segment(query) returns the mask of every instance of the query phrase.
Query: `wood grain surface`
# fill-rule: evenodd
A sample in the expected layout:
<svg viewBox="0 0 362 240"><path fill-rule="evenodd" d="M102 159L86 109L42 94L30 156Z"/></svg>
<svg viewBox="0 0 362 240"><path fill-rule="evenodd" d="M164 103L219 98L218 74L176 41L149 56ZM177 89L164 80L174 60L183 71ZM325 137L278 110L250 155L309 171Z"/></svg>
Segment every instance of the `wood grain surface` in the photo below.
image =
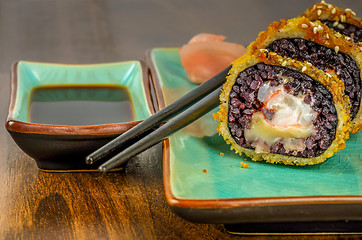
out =
<svg viewBox="0 0 362 240"><path fill-rule="evenodd" d="M272 21L297 16L316 1L278 0L271 1L265 0L190 0L184 1L166 0L0 0L0 118L5 122L9 102L10 80L10 67L13 62L20 60L67 63L95 63L143 59L145 50L156 47L179 47L195 34L202 32L207 32L226 35L228 40L246 45L255 39L258 33L266 28ZM165 200L162 179L162 164L161 145L159 144L133 159L123 171L106 174L96 173L54 173L40 171L33 160L20 150L3 126L0 131L0 239L194 239L361 239L359 235L283 236L237 236L227 233L222 225L196 224L188 222L177 216L171 211ZM330 2L344 8L352 8L358 16L362 16L362 0L338 0Z"/></svg>

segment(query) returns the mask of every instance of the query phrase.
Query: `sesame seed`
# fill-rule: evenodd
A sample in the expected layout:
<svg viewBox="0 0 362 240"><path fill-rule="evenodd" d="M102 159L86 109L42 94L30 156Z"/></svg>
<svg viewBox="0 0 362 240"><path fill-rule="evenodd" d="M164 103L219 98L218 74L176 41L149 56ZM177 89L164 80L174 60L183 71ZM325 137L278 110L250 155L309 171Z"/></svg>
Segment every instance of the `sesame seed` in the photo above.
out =
<svg viewBox="0 0 362 240"><path fill-rule="evenodd" d="M345 15L340 15L340 18L341 22L345 22L346 20L346 19Z"/></svg>
<svg viewBox="0 0 362 240"><path fill-rule="evenodd" d="M326 38L329 39L330 38L328 33L326 33Z"/></svg>
<svg viewBox="0 0 362 240"><path fill-rule="evenodd" d="M344 25L340 24L338 24L337 27L339 29L345 29Z"/></svg>
<svg viewBox="0 0 362 240"><path fill-rule="evenodd" d="M317 14L319 17L322 13L322 10L319 9L317 12Z"/></svg>
<svg viewBox="0 0 362 240"><path fill-rule="evenodd" d="M355 12L348 8L345 9L346 12L350 12L354 17L356 14Z"/></svg>
<svg viewBox="0 0 362 240"><path fill-rule="evenodd" d="M327 4L327 6L330 10L333 6L332 4Z"/></svg>
<svg viewBox="0 0 362 240"><path fill-rule="evenodd" d="M284 60L281 65L284 66L288 65L287 64L287 61L285 60Z"/></svg>
<svg viewBox="0 0 362 240"><path fill-rule="evenodd" d="M335 14L336 12L336 8L333 8L331 11L332 14Z"/></svg>
<svg viewBox="0 0 362 240"><path fill-rule="evenodd" d="M304 23L300 25L302 26L300 27L304 28L308 28L308 25Z"/></svg>
<svg viewBox="0 0 362 240"><path fill-rule="evenodd" d="M304 72L308 69L307 68L306 66L303 66L301 71Z"/></svg>
<svg viewBox="0 0 362 240"><path fill-rule="evenodd" d="M320 3L325 4L325 1L323 0L320 1L322 2Z"/></svg>
<svg viewBox="0 0 362 240"><path fill-rule="evenodd" d="M345 35L345 39L348 41L352 40L351 39L350 37L346 36Z"/></svg>
<svg viewBox="0 0 362 240"><path fill-rule="evenodd" d="M331 78L332 76L328 73L326 73L327 76Z"/></svg>
<svg viewBox="0 0 362 240"><path fill-rule="evenodd" d="M314 27L313 30L314 34L315 34L319 31L323 31L323 27L320 25L318 25Z"/></svg>
<svg viewBox="0 0 362 240"><path fill-rule="evenodd" d="M333 27L336 27L339 23L340 22L336 21L333 23Z"/></svg>
<svg viewBox="0 0 362 240"><path fill-rule="evenodd" d="M319 9L323 9L325 7L323 6L318 6L315 8Z"/></svg>
<svg viewBox="0 0 362 240"><path fill-rule="evenodd" d="M336 32L335 35L337 37L342 37L342 35L338 32Z"/></svg>
<svg viewBox="0 0 362 240"><path fill-rule="evenodd" d="M339 49L339 46L335 46L335 48L334 48L336 53L338 53Z"/></svg>

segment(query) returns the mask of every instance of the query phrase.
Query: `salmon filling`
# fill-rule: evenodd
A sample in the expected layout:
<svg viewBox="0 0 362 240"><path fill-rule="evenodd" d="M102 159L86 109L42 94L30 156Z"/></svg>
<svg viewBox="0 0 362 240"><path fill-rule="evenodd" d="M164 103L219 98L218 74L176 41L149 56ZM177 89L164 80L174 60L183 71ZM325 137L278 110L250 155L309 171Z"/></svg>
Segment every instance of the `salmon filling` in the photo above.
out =
<svg viewBox="0 0 362 240"><path fill-rule="evenodd" d="M233 139L242 147L252 149L257 153L276 153L284 155L309 158L319 156L330 146L335 137L337 124L337 113L332 98L332 94L321 84L305 74L283 67L259 63L246 69L239 74L231 91L229 97L228 127Z"/></svg>

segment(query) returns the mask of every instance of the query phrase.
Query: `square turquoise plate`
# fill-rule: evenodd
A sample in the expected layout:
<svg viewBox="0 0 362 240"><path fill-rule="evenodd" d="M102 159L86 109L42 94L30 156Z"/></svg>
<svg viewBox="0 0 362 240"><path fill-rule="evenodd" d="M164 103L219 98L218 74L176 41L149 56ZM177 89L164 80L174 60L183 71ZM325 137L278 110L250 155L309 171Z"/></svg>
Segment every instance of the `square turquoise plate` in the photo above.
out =
<svg viewBox="0 0 362 240"><path fill-rule="evenodd" d="M255 162L245 157L235 154L216 131L217 123L210 112L192 124L171 136L164 144L164 183L167 202L176 213L182 217L193 222L205 223L240 224L290 223L331 222L336 223L357 222L362 232L362 165L362 133L352 135L347 143L347 147L323 163L318 165L301 167L269 164L264 162ZM177 48L158 48L150 50L147 54L147 62L150 66L160 106L163 107L197 86L188 80L181 64ZM248 168L241 167L242 162L249 164Z"/></svg>
<svg viewBox="0 0 362 240"><path fill-rule="evenodd" d="M35 160L39 168L45 170L58 171L81 170L95 170L99 164L87 165L84 158L89 154L137 124L154 113L149 84L147 69L142 61L134 61L98 64L80 65L44 63L23 61L19 61L12 66L10 104L6 124L6 128L20 148ZM43 94L48 102L61 100L60 94L63 89L70 89L67 93L67 101L88 100L98 100L102 102L109 102L121 97L116 91L105 92L106 88L123 89L127 94L131 107L131 112L124 112L120 109L118 114L131 114L130 121L120 122L116 119L111 122L93 123L84 122L76 125L72 124L63 124L56 122L35 122L30 119L30 107L34 98L33 93L40 89L47 89ZM84 115L84 120L90 120L96 116L102 115L102 109L97 110L94 105L83 113L91 115L88 119ZM49 108L43 115L48 116L54 114L61 116L65 114L71 114L66 111L58 113L53 109ZM91 90L87 92L79 91L86 88ZM52 92L48 89L59 89Z"/></svg>

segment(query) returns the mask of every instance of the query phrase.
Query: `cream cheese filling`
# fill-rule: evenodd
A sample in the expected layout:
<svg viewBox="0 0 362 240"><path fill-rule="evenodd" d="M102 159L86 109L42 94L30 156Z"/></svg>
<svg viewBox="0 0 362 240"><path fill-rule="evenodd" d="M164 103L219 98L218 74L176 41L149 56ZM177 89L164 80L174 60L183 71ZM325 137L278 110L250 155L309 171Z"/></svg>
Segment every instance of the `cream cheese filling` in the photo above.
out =
<svg viewBox="0 0 362 240"><path fill-rule="evenodd" d="M273 87L270 86L269 82L265 82L260 88L258 94L258 98L263 104L263 108L267 108L273 112L272 118L267 120L262 111L255 112L252 117L249 129L245 129L244 132L245 139L255 148L255 152L260 153L265 153L270 152L270 147L279 141L282 141L284 147L287 152L296 151L303 151L305 148L304 140L314 134L313 122L317 116L317 114L310 105L303 102L304 96L295 96L286 92L283 86Z"/></svg>

